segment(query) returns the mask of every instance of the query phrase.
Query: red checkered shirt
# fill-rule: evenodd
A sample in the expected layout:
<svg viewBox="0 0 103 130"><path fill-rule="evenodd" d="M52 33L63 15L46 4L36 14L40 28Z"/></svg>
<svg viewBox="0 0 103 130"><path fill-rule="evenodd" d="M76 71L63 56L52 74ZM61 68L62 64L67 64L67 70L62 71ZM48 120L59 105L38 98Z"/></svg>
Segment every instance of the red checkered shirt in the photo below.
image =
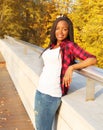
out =
<svg viewBox="0 0 103 130"><path fill-rule="evenodd" d="M68 90L70 87L71 86L65 87L66 86L62 84L63 78L66 71L68 67L69 66L75 63L75 59L78 58L82 60L84 60L90 57L95 57L95 56L87 52L83 49L77 45L77 44L67 40L63 41L60 45L61 50L60 48L60 50L62 58L62 62L61 77L61 86L62 94L63 96L67 94Z"/></svg>

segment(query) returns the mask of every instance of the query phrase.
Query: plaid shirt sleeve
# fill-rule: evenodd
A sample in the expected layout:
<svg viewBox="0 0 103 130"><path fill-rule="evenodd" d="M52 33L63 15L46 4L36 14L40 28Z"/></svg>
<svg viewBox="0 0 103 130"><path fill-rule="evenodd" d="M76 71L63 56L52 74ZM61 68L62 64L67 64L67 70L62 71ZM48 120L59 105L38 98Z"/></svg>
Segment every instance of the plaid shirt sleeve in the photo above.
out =
<svg viewBox="0 0 103 130"><path fill-rule="evenodd" d="M95 58L96 56L93 55L86 51L75 43L71 42L70 42L69 46L70 46L71 49L72 47L72 52L75 58L80 58L78 59L84 60L88 58L93 57Z"/></svg>

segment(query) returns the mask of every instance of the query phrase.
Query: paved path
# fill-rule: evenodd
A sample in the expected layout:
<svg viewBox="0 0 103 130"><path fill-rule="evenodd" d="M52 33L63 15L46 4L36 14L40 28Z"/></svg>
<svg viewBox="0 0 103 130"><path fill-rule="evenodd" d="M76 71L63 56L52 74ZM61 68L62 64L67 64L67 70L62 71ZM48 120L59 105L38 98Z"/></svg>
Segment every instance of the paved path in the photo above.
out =
<svg viewBox="0 0 103 130"><path fill-rule="evenodd" d="M17 92L11 79L5 66L5 62L0 52L0 130L34 130L33 126L27 114L23 105Z"/></svg>

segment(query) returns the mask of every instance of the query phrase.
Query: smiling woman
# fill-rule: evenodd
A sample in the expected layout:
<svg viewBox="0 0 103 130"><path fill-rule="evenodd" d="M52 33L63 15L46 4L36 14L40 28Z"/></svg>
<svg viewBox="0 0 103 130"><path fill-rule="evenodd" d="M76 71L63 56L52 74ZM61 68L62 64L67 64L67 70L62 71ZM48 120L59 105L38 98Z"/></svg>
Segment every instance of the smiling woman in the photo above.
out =
<svg viewBox="0 0 103 130"><path fill-rule="evenodd" d="M73 25L71 21L68 17L64 16L57 18L53 24L52 28L51 29L50 40L50 44L45 50L42 54L43 62L44 60L44 65L43 70L40 76L38 87L36 92L35 101L35 119L36 129L39 130L52 130L52 125L55 114L59 107L61 103L61 97L67 94L70 84L72 80L72 74L74 70L79 69L92 65L96 63L96 57L93 55L87 52L80 47L75 43L74 42ZM82 60L84 60L74 65L76 57Z"/></svg>

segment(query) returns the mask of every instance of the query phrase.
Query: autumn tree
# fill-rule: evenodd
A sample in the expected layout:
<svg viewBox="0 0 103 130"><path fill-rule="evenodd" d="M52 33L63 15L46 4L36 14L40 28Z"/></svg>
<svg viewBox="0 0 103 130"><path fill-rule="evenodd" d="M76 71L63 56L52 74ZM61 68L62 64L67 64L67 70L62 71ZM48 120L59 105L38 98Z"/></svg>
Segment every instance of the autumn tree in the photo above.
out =
<svg viewBox="0 0 103 130"><path fill-rule="evenodd" d="M20 37L21 34L24 29L23 22L23 18L24 20L23 15L23 8L26 8L23 6L24 7L18 6L16 5L22 5L20 4L25 5L25 1L21 0L17 0L15 3L15 0L6 0L4 1L0 0L0 4L1 8L0 13L0 36L3 37L6 33L6 35L10 35L16 37Z"/></svg>
<svg viewBox="0 0 103 130"><path fill-rule="evenodd" d="M32 29L34 30L34 34L33 38L29 40L29 41L33 43L35 40L35 44L39 43L38 44L38 45L44 47L44 48L48 46L49 42L49 35L50 29L52 25L53 22L60 13L59 10L56 9L55 4L56 3L44 1L38 4L36 4L34 12L35 16L35 21L33 21Z"/></svg>
<svg viewBox="0 0 103 130"><path fill-rule="evenodd" d="M10 35L10 36L18 38L40 46L47 46L48 42L49 43L48 39L49 35L50 27L53 21L53 19L55 19L59 11L56 10L55 5L53 2L41 1L35 3L34 0L17 0L15 3L15 0L6 0L4 1L0 0L0 8L1 6L0 15L0 37L2 37L5 35Z"/></svg>
<svg viewBox="0 0 103 130"><path fill-rule="evenodd" d="M53 22L60 13L65 14L69 17L70 17L73 22L74 26L75 42L76 42L85 49L96 55L98 60L98 65L99 67L103 67L103 58L102 54L103 46L103 14L102 16L103 8L103 1L101 0L76 0L75 4L71 2L73 0L60 0L62 1L56 0L51 0L51 2L46 0L15 0L6 0L4 1L0 0L0 37L2 37L6 34L11 36L16 37L25 41L44 47L44 48L48 46L49 42L49 33Z"/></svg>
<svg viewBox="0 0 103 130"><path fill-rule="evenodd" d="M103 48L103 13L102 15L103 9L103 1L101 0L78 0L78 4L75 5L73 9L72 13L68 14L69 18L70 16L74 24L75 32L75 42L76 42L82 46L83 48L96 55L98 60L98 65L99 67L103 67L103 56L102 52Z"/></svg>

